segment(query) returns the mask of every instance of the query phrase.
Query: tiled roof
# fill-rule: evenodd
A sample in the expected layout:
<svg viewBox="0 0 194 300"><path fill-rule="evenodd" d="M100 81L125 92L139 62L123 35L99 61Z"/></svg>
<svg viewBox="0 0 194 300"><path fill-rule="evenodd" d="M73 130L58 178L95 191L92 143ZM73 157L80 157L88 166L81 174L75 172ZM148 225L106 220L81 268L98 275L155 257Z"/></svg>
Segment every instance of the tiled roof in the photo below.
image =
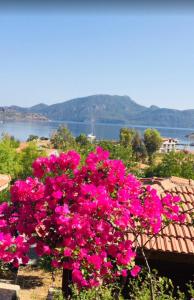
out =
<svg viewBox="0 0 194 300"><path fill-rule="evenodd" d="M186 215L186 220L184 224L172 223L163 229L158 235L159 236L152 238L149 242L149 236L143 235L139 237L139 242L142 246L147 242L145 249L150 250L164 252L169 252L173 253L186 254L194 255L194 227L192 221L191 214L194 213L194 180L190 180L176 177L172 177L167 179L158 178L142 179L142 183L145 185L149 184L158 191L159 196L163 196L167 193L171 193L173 196L177 195L182 199L183 203L182 211L190 211Z"/></svg>

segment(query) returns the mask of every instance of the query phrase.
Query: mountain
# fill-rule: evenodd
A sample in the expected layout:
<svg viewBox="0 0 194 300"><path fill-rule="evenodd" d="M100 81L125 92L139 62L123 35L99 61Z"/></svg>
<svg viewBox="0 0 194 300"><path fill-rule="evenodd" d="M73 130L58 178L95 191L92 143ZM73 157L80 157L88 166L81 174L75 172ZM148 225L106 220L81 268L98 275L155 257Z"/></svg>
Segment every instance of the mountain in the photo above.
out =
<svg viewBox="0 0 194 300"><path fill-rule="evenodd" d="M85 97L79 98L51 105L47 105L42 103L29 108L24 108L13 106L11 108L20 113L30 113L42 115L51 120L62 121L89 122L92 120L95 122L108 123L115 123L139 125L152 126L177 127L194 127L194 109L188 110L181 110L161 108L154 105L147 107L140 105L127 96L107 95L94 95Z"/></svg>
<svg viewBox="0 0 194 300"><path fill-rule="evenodd" d="M92 118L97 122L119 123L123 123L127 122L132 115L139 113L145 109L144 107L139 105L132 100L127 96L121 96L99 95L95 95L86 97L73 99L72 100L60 103L45 107L41 110L36 107L31 107L30 112L40 113L52 120L56 120L61 121L65 120L67 121L90 122Z"/></svg>

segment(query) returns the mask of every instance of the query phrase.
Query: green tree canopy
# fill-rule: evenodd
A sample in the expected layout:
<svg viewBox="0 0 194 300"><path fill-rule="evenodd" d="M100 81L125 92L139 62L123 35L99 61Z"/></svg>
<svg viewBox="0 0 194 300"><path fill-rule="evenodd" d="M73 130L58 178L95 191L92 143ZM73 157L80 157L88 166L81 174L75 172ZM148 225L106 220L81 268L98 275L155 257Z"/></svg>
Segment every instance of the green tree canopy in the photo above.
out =
<svg viewBox="0 0 194 300"><path fill-rule="evenodd" d="M31 135L33 134L29 135L28 140L27 138L27 142L33 141L38 139L39 137L36 135Z"/></svg>
<svg viewBox="0 0 194 300"><path fill-rule="evenodd" d="M134 136L136 132L134 129L128 128L121 128L120 130L119 141L120 139L120 144L126 147L128 147L132 145L132 141Z"/></svg>
<svg viewBox="0 0 194 300"><path fill-rule="evenodd" d="M16 141L6 135L0 140L0 173L5 174L9 174L12 178L16 178L20 171L21 171L21 167L18 154L17 155L16 148Z"/></svg>
<svg viewBox="0 0 194 300"><path fill-rule="evenodd" d="M6 134L0 141L0 173L5 174L7 174L11 176L12 181L32 175L32 163L37 157L46 155L47 154L43 151L39 150L35 143L34 142L30 142L27 147L20 152L17 151L16 146L18 146L18 143L13 138L9 138Z"/></svg>
<svg viewBox="0 0 194 300"><path fill-rule="evenodd" d="M83 134L79 134L81 135L77 136L75 140L77 144L79 144L81 146L87 146L88 144L88 147L91 143L88 139L86 135L82 133Z"/></svg>
<svg viewBox="0 0 194 300"><path fill-rule="evenodd" d="M60 126L55 133L54 132L51 138L51 142L55 148L63 150L63 151L74 148L75 144L75 139L67 127L63 126Z"/></svg>
<svg viewBox="0 0 194 300"><path fill-rule="evenodd" d="M147 151L144 143L141 137L141 136L138 131L136 131L133 137L132 142L132 148L133 154L137 162L138 161L144 161L146 159L147 155Z"/></svg>
<svg viewBox="0 0 194 300"><path fill-rule="evenodd" d="M19 177L21 178L25 178L29 176L32 176L32 164L35 159L41 156L46 156L46 152L43 150L39 150L35 142L34 143L33 141L28 143L28 146L19 153L19 162L21 167L20 168Z"/></svg>
<svg viewBox="0 0 194 300"><path fill-rule="evenodd" d="M111 141L103 140L105 141L101 141L97 144L100 146L105 150L109 151L110 153L110 158L113 159L118 159L122 160L128 169L130 170L130 168L134 166L134 162L132 150L131 146L129 146L127 147L119 143Z"/></svg>
<svg viewBox="0 0 194 300"><path fill-rule="evenodd" d="M186 154L182 152L176 152L172 151L164 155L162 162L160 163L156 166L154 166L149 169L148 170L146 175L148 176L169 177L174 176L186 178L190 179L194 179L194 155L190 154Z"/></svg>
<svg viewBox="0 0 194 300"><path fill-rule="evenodd" d="M144 142L149 158L150 162L154 161L153 160L154 155L157 150L159 150L160 147L162 143L162 139L160 134L158 130L149 128L147 128L144 133Z"/></svg>

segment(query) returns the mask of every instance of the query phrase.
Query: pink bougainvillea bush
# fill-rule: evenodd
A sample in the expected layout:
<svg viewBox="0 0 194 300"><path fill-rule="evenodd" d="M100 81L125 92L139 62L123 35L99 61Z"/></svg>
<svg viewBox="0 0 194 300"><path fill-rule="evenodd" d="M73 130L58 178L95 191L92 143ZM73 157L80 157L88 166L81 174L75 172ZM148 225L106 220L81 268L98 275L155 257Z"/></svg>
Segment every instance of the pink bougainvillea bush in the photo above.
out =
<svg viewBox="0 0 194 300"><path fill-rule="evenodd" d="M117 277L126 276L129 270L132 276L136 276L141 268L135 264L136 253L132 242L128 237L130 233L136 234L142 233L157 234L167 220L183 221L184 217L179 210L179 198L168 195L161 199L151 187L143 188L138 180L132 175L127 173L122 161L109 159L109 153L98 147L95 152L89 154L84 165L80 166L80 155L74 151L63 153L58 157L53 155L48 158L39 158L33 163L34 178L28 178L24 181L18 180L11 188L11 202L0 204L0 260L7 262L12 262L17 266L20 262L27 263L28 249L31 244L36 244L36 252L40 257L49 256L53 267L57 268L62 267L68 270L72 270L72 280L80 287L92 287L104 283L114 281Z"/></svg>

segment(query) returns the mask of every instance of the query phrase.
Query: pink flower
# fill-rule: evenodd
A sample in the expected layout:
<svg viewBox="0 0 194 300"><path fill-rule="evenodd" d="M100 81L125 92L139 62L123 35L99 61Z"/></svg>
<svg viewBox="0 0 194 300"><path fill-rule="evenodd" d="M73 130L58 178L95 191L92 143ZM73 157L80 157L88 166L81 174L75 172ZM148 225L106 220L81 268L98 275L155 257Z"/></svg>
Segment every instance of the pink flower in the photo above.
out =
<svg viewBox="0 0 194 300"><path fill-rule="evenodd" d="M136 277L137 276L141 269L138 265L135 265L131 270L130 272L133 277Z"/></svg>
<svg viewBox="0 0 194 300"><path fill-rule="evenodd" d="M74 282L79 284L80 286L81 284L84 279L82 274L80 270L76 269L73 269L72 274L72 278Z"/></svg>
<svg viewBox="0 0 194 300"><path fill-rule="evenodd" d="M123 277L127 277L127 270L125 269L124 268L121 272L121 274Z"/></svg>
<svg viewBox="0 0 194 300"><path fill-rule="evenodd" d="M38 158L33 164L35 178L30 177L25 180L17 180L11 188L11 201L0 204L0 261L7 263L12 263L18 267L19 262L27 263L30 244L35 244L38 256L50 256L52 268L57 268L61 267L72 270L73 280L79 287L90 287L97 286L103 282L113 282L117 276L127 276L127 270L131 264L135 263L136 254L131 240L126 238L129 232L155 235L167 221L184 222L185 217L180 211L180 199L169 195L163 198L159 197L152 187L142 188L140 182L132 175L128 173L122 161L109 159L109 153L98 146L95 151L89 154L84 165L79 165L80 157L78 153L72 151L48 158ZM140 267L136 265L131 271L131 276L136 276L140 272Z"/></svg>
<svg viewBox="0 0 194 300"><path fill-rule="evenodd" d="M71 257L72 253L72 249L68 248L64 249L64 256L67 257Z"/></svg>

